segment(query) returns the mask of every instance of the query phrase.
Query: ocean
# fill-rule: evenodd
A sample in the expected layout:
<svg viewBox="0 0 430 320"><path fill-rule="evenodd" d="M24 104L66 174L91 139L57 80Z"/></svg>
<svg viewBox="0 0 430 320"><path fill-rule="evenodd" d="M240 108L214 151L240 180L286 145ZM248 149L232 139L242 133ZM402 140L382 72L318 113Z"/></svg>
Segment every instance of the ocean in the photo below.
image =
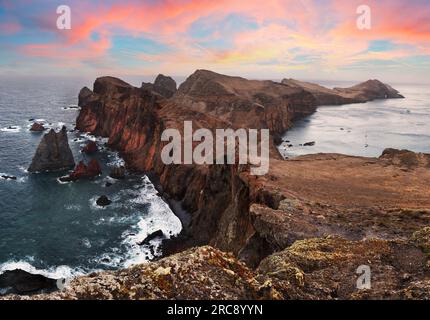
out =
<svg viewBox="0 0 430 320"><path fill-rule="evenodd" d="M289 158L307 154L322 153L338 153L358 156L379 157L385 148L407 149L412 151L430 153L430 85L418 85L392 84L406 99L399 99L378 100L362 104L354 104L339 106L322 106L312 115L298 121L294 125L283 137L285 142L278 149L284 157ZM330 88L335 87L349 87L354 83L339 83L319 82L320 84ZM315 146L302 146L309 142L315 142Z"/></svg>
<svg viewBox="0 0 430 320"><path fill-rule="evenodd" d="M19 269L55 278L64 278L99 270L116 269L147 261L159 253L160 239L152 240L155 252L138 244L150 233L161 229L167 238L179 234L182 227L180 221L161 198L148 178L144 176L130 175L124 180L114 180L108 177L110 167L123 163L117 153L105 147L105 140L80 133L68 133L70 145L77 164L81 159L89 160L80 151L89 140L97 141L101 151L95 156L102 165L103 175L93 180L70 183L60 183L57 178L68 172L29 174L27 170L43 134L30 132L31 119L44 123L46 127L59 130L63 125L73 130L78 111L76 107L79 90L84 86L92 87L92 80L79 79L19 78L15 79L0 79L0 175L17 176L17 181L0 178L0 273L8 270ZM101 208L94 203L100 195L107 195L113 202L109 207ZM113 183L111 187L105 187L107 181Z"/></svg>

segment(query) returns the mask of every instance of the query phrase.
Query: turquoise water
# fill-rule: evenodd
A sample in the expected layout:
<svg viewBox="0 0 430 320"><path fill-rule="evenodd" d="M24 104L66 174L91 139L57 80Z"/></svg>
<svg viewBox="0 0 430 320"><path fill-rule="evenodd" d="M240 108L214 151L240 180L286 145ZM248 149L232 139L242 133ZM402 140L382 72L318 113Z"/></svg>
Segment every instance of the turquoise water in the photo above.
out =
<svg viewBox="0 0 430 320"><path fill-rule="evenodd" d="M87 160L91 158L80 153L81 148L90 140L96 140L102 150L96 156L102 165L103 175L94 180L62 184L56 179L68 172L61 172L45 174L30 174L26 171L43 134L29 132L29 126L33 123L28 119L39 119L49 127L59 129L64 123L69 130L74 128L78 110L68 107L75 106L80 88L86 85L91 87L91 82L80 79L32 79L0 80L0 174L16 176L16 181L0 179L0 272L7 270L19 268L60 278L95 270L114 269L145 261L152 258L151 250L137 245L150 233L161 229L167 237L177 234L181 231L180 221L172 212L164 201L158 197L155 189L146 177L131 175L124 181L116 181L107 177L111 166L123 163L116 153L104 147L104 140L78 133L69 133L69 142L77 162L82 159ZM114 202L103 210L95 205L95 200L102 195L106 195ZM157 252L160 240L154 240L152 244ZM107 181L114 183L110 188L105 186Z"/></svg>
<svg viewBox="0 0 430 320"><path fill-rule="evenodd" d="M300 155L316 153L339 153L351 155L375 157L380 155L385 148L408 149L417 152L425 152L430 153L430 85L393 85L406 99L377 100L363 104L356 104L340 106L325 106L319 107L316 113L295 123L294 127L284 135L284 140L289 140L278 148L285 157L292 157ZM315 145L311 147L304 147L299 145L314 141ZM322 84L331 88L331 84ZM343 84L347 86L352 84Z"/></svg>

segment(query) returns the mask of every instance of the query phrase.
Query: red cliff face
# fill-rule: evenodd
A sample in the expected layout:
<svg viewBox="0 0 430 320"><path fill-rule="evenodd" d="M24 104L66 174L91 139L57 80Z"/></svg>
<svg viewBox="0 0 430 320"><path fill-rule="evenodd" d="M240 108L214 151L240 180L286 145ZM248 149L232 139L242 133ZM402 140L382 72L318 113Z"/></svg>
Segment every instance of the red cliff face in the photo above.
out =
<svg viewBox="0 0 430 320"><path fill-rule="evenodd" d="M74 170L70 175L63 177L60 178L61 181L66 182L76 181L82 179L90 179L98 176L102 174L102 171L100 166L97 160L93 159L87 165L82 161L81 160L77 166L76 166Z"/></svg>

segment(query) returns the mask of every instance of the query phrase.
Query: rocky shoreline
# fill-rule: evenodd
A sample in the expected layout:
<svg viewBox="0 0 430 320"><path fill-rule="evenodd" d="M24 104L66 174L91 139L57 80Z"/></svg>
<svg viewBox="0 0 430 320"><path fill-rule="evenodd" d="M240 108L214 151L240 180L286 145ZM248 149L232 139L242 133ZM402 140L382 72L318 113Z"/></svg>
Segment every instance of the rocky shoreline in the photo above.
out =
<svg viewBox="0 0 430 320"><path fill-rule="evenodd" d="M97 78L93 91L84 87L79 96L80 113L76 125L79 130L109 139L108 145L119 152L126 162L128 170L144 173L156 178L160 193L183 206L192 219L179 238L165 245L165 253L178 253L146 265L115 272L106 272L75 279L67 290L48 295L33 296L34 299L74 299L97 298L120 299L214 299L365 299L370 298L395 299L429 298L430 278L428 258L430 233L428 226L430 219L430 155L387 149L380 158L353 157L335 154L317 154L283 161L276 148L280 137L295 120L313 113L320 104L360 103L374 99L403 98L396 90L374 79L350 88L333 90L289 79L278 83L271 81L256 81L199 70L192 75L172 94L173 86L170 78L160 76L157 86L145 84L138 89L114 77ZM271 160L269 174L259 177L250 175L248 166L230 165L201 166L193 165L164 165L160 158L162 146L161 133L166 128L182 129L182 122L191 119L195 128L248 128L269 129L272 137L270 149ZM357 279L356 270L361 265L370 265L374 285L371 290L357 290L355 284ZM168 83L168 90L162 90L163 83Z"/></svg>

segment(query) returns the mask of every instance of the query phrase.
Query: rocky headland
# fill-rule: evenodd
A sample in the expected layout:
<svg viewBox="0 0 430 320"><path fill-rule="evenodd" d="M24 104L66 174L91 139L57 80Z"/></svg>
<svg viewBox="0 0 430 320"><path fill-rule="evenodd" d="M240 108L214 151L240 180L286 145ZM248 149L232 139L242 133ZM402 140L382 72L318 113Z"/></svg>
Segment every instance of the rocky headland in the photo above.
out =
<svg viewBox="0 0 430 320"><path fill-rule="evenodd" d="M248 80L240 77L231 77L199 69L185 81L172 96L166 97L147 87L136 88L116 78L106 77L96 79L93 92L85 87L79 97L81 110L76 125L79 130L108 138L108 145L122 154L128 170L148 174L166 199L180 203L192 218L179 238L165 244L165 259L115 272L105 272L74 279L68 289L48 295L31 296L36 299L84 299L88 298L127 299L364 299L372 298L391 299L429 298L430 280L429 258L430 238L430 155L387 149L379 159L330 154L309 155L283 161L276 148L279 138L297 119L313 113L320 104L362 103L374 99L402 98L396 90L374 79L348 89L331 89L292 80L281 82ZM164 165L161 159L161 133L167 128L183 129L183 121L193 121L193 128L246 128L269 129L272 137L270 149L270 172L264 176L251 176L247 165ZM357 268L362 265L370 266L372 273L372 289L357 290ZM28 297L11 296L22 300Z"/></svg>

